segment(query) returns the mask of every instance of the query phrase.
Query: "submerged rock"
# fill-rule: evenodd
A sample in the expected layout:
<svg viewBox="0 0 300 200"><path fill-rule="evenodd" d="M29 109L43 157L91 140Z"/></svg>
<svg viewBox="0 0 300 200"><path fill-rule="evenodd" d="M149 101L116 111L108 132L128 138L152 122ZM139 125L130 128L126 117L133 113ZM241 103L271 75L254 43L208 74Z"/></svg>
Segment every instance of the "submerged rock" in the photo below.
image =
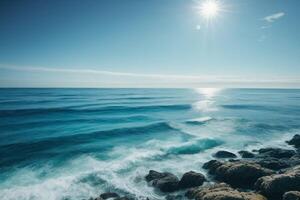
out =
<svg viewBox="0 0 300 200"><path fill-rule="evenodd" d="M147 182L151 182L153 186L163 192L173 192L177 190L178 190L178 186L179 180L176 175L167 172L163 172L163 173L152 170L150 170L148 174L145 178Z"/></svg>
<svg viewBox="0 0 300 200"><path fill-rule="evenodd" d="M252 188L257 179L263 176L271 175L275 172L271 170L264 168L257 164L252 162L238 161L230 162L226 162L222 163L218 161L211 161L207 163L206 162L204 166L203 167L208 169L211 174L215 175L216 179L227 183L235 187L248 188Z"/></svg>
<svg viewBox="0 0 300 200"><path fill-rule="evenodd" d="M284 194L282 199L285 200L300 200L300 192L298 191L289 191L291 192L287 192Z"/></svg>
<svg viewBox="0 0 300 200"><path fill-rule="evenodd" d="M116 193L112 192L105 192L107 193L102 193L100 196L100 198L105 199L103 200L110 198L117 198L120 196Z"/></svg>
<svg viewBox="0 0 300 200"><path fill-rule="evenodd" d="M296 167L296 168L291 169L282 174L279 174L267 176L259 178L255 184L255 187L268 197L272 198L277 199L283 195L284 193L295 190L298 191L300 190L300 167Z"/></svg>
<svg viewBox="0 0 300 200"><path fill-rule="evenodd" d="M182 189L194 187L199 186L201 186L205 180L206 180L204 175L203 174L192 171L191 171L184 174L179 182L179 187Z"/></svg>
<svg viewBox="0 0 300 200"><path fill-rule="evenodd" d="M204 200L266 200L266 198L262 195L251 192L241 192L232 188L228 185L224 183L219 183L221 184L217 184L200 188L195 188L188 191L187 191L186 195L189 199Z"/></svg>
<svg viewBox="0 0 300 200"><path fill-rule="evenodd" d="M221 150L221 151L216 152L214 155L214 157L219 158L236 158L237 156L235 154L228 151Z"/></svg>
<svg viewBox="0 0 300 200"><path fill-rule="evenodd" d="M133 200L135 199L130 197L124 196L123 197L119 197L113 199L115 200Z"/></svg>
<svg viewBox="0 0 300 200"><path fill-rule="evenodd" d="M242 158L254 158L255 156L256 155L248 151L239 151L238 153L240 154Z"/></svg>
<svg viewBox="0 0 300 200"><path fill-rule="evenodd" d="M180 195L168 195L164 198L167 200L184 200L184 196Z"/></svg>
<svg viewBox="0 0 300 200"><path fill-rule="evenodd" d="M296 147L297 148L299 148L300 146L300 135L299 134L295 134L297 135L294 135L292 139L286 142L290 145L292 145Z"/></svg>

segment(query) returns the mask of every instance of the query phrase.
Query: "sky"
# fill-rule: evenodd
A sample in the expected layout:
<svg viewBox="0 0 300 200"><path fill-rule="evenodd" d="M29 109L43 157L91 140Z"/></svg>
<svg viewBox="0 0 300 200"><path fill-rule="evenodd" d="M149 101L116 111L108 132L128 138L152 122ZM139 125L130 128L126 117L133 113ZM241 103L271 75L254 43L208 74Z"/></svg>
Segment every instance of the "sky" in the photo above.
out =
<svg viewBox="0 0 300 200"><path fill-rule="evenodd" d="M275 87L300 88L300 20L300 0L0 0L0 87ZM208 1L215 1L219 9L214 17L203 16L203 5Z"/></svg>

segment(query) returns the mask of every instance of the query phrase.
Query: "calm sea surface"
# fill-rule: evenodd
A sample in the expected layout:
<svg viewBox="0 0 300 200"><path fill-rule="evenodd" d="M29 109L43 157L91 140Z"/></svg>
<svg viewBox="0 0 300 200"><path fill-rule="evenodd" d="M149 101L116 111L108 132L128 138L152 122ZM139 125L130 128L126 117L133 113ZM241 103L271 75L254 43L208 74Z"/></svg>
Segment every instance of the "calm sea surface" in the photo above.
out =
<svg viewBox="0 0 300 200"><path fill-rule="evenodd" d="M193 170L205 173L201 168L202 163L212 158L211 154L220 149L236 152L242 149L250 150L264 146L285 146L284 141L300 131L300 90L274 89L0 89L0 196L2 200L80 200L99 195L103 191L116 191L122 194L129 194L141 199L146 197L162 199L146 183L143 178L149 169L172 172L180 177L185 171Z"/></svg>

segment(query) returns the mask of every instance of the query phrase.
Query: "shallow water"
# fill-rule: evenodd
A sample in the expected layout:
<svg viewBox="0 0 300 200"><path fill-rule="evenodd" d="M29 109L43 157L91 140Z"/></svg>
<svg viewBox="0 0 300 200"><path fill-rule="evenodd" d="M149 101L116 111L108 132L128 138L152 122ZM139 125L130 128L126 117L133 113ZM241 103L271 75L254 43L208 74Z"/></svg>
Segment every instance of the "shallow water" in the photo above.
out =
<svg viewBox="0 0 300 200"><path fill-rule="evenodd" d="M211 154L220 149L225 149L236 152L242 149L250 150L264 146L285 146L284 141L300 131L300 90L274 89L0 89L0 193L1 199L38 200L86 199L109 190L131 195L140 198L148 197L160 199L164 198L147 185L143 178L149 169L172 172L180 177L185 171L193 170L205 173L200 166L206 161L212 158Z"/></svg>

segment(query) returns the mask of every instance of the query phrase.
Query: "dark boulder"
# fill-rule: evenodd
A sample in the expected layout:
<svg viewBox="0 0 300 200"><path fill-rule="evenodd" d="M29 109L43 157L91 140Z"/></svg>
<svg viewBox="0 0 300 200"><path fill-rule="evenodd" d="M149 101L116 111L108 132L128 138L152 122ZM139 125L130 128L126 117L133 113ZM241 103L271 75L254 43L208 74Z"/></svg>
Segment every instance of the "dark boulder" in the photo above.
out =
<svg viewBox="0 0 300 200"><path fill-rule="evenodd" d="M248 151L239 151L238 153L240 154L242 158L254 158L255 156L256 155Z"/></svg>
<svg viewBox="0 0 300 200"><path fill-rule="evenodd" d="M298 191L291 191L287 192L284 194L282 199L285 200L300 200L300 192Z"/></svg>
<svg viewBox="0 0 300 200"><path fill-rule="evenodd" d="M299 134L295 134L297 135L294 135L292 139L286 142L290 145L292 145L296 147L297 148L299 148L300 146L300 135Z"/></svg>
<svg viewBox="0 0 300 200"><path fill-rule="evenodd" d="M274 173L273 171L262 167L259 165L255 163L242 161L237 161L233 162L226 162L222 163L222 165L216 168L213 174L214 174L216 179L227 183L235 187L248 188L252 188L257 179L263 176L265 176L270 175Z"/></svg>
<svg viewBox="0 0 300 200"><path fill-rule="evenodd" d="M116 193L112 192L105 192L107 193L102 193L100 196L100 198L105 199L103 200L110 198L117 198L120 196Z"/></svg>
<svg viewBox="0 0 300 200"><path fill-rule="evenodd" d="M296 167L296 168L291 169L282 174L277 174L263 177L259 178L255 184L256 189L262 192L262 194L263 194L272 199L278 199L278 197L282 197L283 194L290 191L299 191L300 189L300 167Z"/></svg>
<svg viewBox="0 0 300 200"><path fill-rule="evenodd" d="M180 195L168 195L164 198L167 200L184 200L184 196Z"/></svg>
<svg viewBox="0 0 300 200"><path fill-rule="evenodd" d="M219 158L236 158L237 156L235 154L228 151L221 150L221 151L216 152L214 155L214 157Z"/></svg>
<svg viewBox="0 0 300 200"><path fill-rule="evenodd" d="M266 198L262 195L251 192L241 192L232 188L229 185L222 183L218 184L217 184L204 187L195 188L190 190L186 192L186 197L190 199L203 200L266 200Z"/></svg>
<svg viewBox="0 0 300 200"><path fill-rule="evenodd" d="M154 170L150 170L148 174L148 175L145 176L146 181L148 182L153 181L153 180L162 178L166 176L168 176L169 173L165 172L164 173L158 172Z"/></svg>
<svg viewBox="0 0 300 200"><path fill-rule="evenodd" d="M290 167L289 161L281 159L273 158L265 158L267 159L263 159L256 162L257 163L263 167L274 170L278 170Z"/></svg>
<svg viewBox="0 0 300 200"><path fill-rule="evenodd" d="M215 174L216 169L222 165L223 163L217 160L211 160L209 161L205 163L204 163L202 167L205 169L207 169L210 174Z"/></svg>
<svg viewBox="0 0 300 200"><path fill-rule="evenodd" d="M165 192L173 192L177 190L178 190L178 186L179 180L175 175L171 174L167 176L159 179L155 179L153 182L153 186L159 189L160 191Z"/></svg>
<svg viewBox="0 0 300 200"><path fill-rule="evenodd" d="M115 200L133 200L135 199L130 197L124 196L123 197L119 197L113 199Z"/></svg>
<svg viewBox="0 0 300 200"><path fill-rule="evenodd" d="M262 158L271 157L280 159L285 158L289 158L295 155L297 153L293 150L277 148L263 148L258 150L258 157L264 157Z"/></svg>
<svg viewBox="0 0 300 200"><path fill-rule="evenodd" d="M150 170L148 174L145 178L147 182L151 182L153 186L163 192L173 192L177 190L178 190L178 186L179 180L176 175L167 172L163 172L163 173L152 170Z"/></svg>
<svg viewBox="0 0 300 200"><path fill-rule="evenodd" d="M179 187L182 189L194 187L199 186L201 186L205 180L205 176L203 174L192 171L191 171L184 174L179 182Z"/></svg>

